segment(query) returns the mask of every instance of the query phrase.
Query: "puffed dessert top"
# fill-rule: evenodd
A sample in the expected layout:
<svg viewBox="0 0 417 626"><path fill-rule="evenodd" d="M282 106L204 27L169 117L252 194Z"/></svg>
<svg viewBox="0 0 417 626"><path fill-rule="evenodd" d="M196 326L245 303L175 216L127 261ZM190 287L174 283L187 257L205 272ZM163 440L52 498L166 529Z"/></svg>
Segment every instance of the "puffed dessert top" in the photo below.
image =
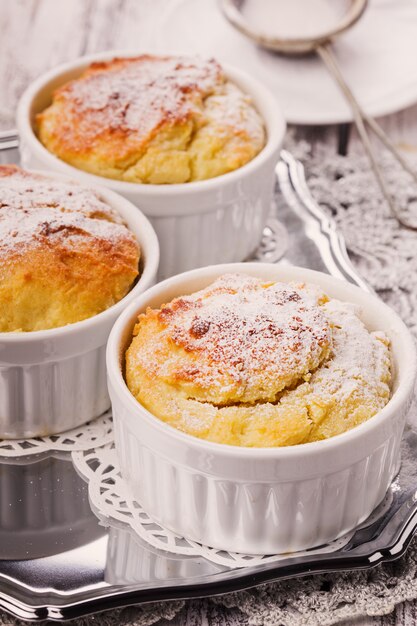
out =
<svg viewBox="0 0 417 626"><path fill-rule="evenodd" d="M137 276L140 251L135 237L124 224L120 216L92 190L71 182L65 182L23 170L15 166L0 166L0 332L45 330L80 321L100 313L123 298L130 289Z"/></svg>
<svg viewBox="0 0 417 626"><path fill-rule="evenodd" d="M117 58L107 61L92 63L78 78L63 85L54 92L51 105L36 117L39 138L50 152L75 167L100 176L137 183L165 184L182 183L212 178L239 168L255 157L265 145L265 131L263 122L248 96L227 78L221 66L214 59L206 60L194 57L157 56L144 55L132 58Z"/></svg>
<svg viewBox="0 0 417 626"><path fill-rule="evenodd" d="M134 329L132 342L126 353L126 381L131 392L142 405L160 419L189 434L219 443L242 446L264 447L294 445L324 439L341 433L370 418L386 404L390 396L390 360L389 341L383 332L368 332L360 318L360 311L352 304L330 299L314 285L268 282L246 275L232 274L220 277L207 287L193 294L179 297L157 310L149 309L140 316Z"/></svg>

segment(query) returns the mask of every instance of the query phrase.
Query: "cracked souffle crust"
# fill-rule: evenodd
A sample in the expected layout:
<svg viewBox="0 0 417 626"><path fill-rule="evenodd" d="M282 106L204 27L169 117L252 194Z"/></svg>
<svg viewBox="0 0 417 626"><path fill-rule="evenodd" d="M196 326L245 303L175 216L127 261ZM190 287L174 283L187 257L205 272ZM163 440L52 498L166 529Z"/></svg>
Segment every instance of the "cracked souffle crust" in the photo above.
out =
<svg viewBox="0 0 417 626"><path fill-rule="evenodd" d="M137 277L140 252L136 239L124 224L120 216L93 191L74 183L61 181L25 171L15 166L0 166L0 332L45 330L77 322L102 312L125 296Z"/></svg>
<svg viewBox="0 0 417 626"><path fill-rule="evenodd" d="M129 389L139 402L160 419L189 434L220 443L260 447L292 445L327 438L343 432L370 418L386 404L390 395L390 362L389 343L384 333L368 331L360 319L358 310L351 304L331 299L312 285L267 282L245 275L223 275L202 291L177 298L157 310L149 309L140 316L134 330L132 342L126 353L126 378Z"/></svg>
<svg viewBox="0 0 417 626"><path fill-rule="evenodd" d="M49 151L75 167L100 176L133 182L158 184L181 183L211 178L235 170L250 161L265 145L264 125L249 97L227 79L221 67L216 61L189 57L157 56L143 55L132 58L119 58L91 64L79 77L56 90L51 105L36 117L39 138Z"/></svg>

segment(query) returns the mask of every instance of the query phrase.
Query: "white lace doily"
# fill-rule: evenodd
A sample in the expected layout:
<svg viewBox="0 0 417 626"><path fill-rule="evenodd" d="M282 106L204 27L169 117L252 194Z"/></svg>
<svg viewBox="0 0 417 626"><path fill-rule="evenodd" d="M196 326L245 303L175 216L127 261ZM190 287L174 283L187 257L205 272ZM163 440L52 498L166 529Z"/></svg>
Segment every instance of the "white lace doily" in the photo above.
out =
<svg viewBox="0 0 417 626"><path fill-rule="evenodd" d="M108 411L96 419L86 424L79 427L63 433L46 437L39 437L28 439L4 440L0 439L0 462L2 458L8 459L20 457L47 452L71 452L77 450L87 450L93 447L101 446L113 441L113 435L111 411Z"/></svg>
<svg viewBox="0 0 417 626"><path fill-rule="evenodd" d="M73 464L80 475L88 482L90 502L94 511L104 524L111 525L112 521L126 523L138 536L155 549L178 555L202 557L214 563L232 568L242 568L286 559L288 555L251 555L222 551L184 538L168 530L153 520L132 496L120 473L119 465L114 444L110 443L98 448L72 452ZM298 556L330 553L340 549L347 544L353 534L353 531L326 546L297 553ZM378 508L378 516L384 508L388 508L390 503L390 494ZM368 518L367 523L373 520Z"/></svg>

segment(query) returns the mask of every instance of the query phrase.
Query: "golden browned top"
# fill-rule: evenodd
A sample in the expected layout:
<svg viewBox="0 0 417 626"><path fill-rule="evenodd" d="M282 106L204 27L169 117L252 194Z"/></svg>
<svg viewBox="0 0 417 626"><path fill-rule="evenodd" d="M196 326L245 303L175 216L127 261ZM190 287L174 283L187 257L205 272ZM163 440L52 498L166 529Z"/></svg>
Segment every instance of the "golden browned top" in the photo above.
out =
<svg viewBox="0 0 417 626"><path fill-rule="evenodd" d="M225 275L201 291L175 299L158 310L149 309L138 319L132 342L126 354L126 381L133 395L156 416L184 431L214 441L236 445L259 446L292 445L335 435L367 419L385 404L389 397L390 365L388 342L383 333L368 333L352 305L328 299L319 289L310 286L267 282L244 275Z"/></svg>
<svg viewBox="0 0 417 626"><path fill-rule="evenodd" d="M247 98L233 85L228 82L222 68L213 60L202 60L197 58L142 55L134 58L120 58L93 64L78 78L64 85L53 94L53 104L37 117L40 140L57 156L77 167L104 176L137 182L169 183L208 178L237 168L252 158L264 145L264 132L262 122Z"/></svg>
<svg viewBox="0 0 417 626"><path fill-rule="evenodd" d="M278 393L318 366L329 352L330 342L330 329L326 319L314 301L289 286L265 284L254 278L236 275L226 275L211 286L193 295L176 299L156 313L149 310L137 325L137 335L144 333L140 342L146 344L137 356L138 360L157 376L165 380L176 381L188 390L188 396L219 404L238 402L251 402L255 400L275 401ZM159 357L164 349L168 352L166 360Z"/></svg>
<svg viewBox="0 0 417 626"><path fill-rule="evenodd" d="M134 236L123 223L119 215L93 191L71 182L64 182L28 172L14 166L0 166L0 332L40 330L64 325L87 318L104 310L119 300L127 293L138 274L139 246Z"/></svg>

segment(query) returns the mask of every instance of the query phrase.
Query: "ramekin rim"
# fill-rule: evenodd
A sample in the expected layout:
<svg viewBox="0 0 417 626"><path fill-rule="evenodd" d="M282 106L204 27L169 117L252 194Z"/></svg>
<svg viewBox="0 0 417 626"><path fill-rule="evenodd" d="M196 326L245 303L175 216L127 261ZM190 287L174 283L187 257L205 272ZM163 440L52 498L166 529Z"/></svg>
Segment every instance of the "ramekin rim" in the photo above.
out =
<svg viewBox="0 0 417 626"><path fill-rule="evenodd" d="M20 331L0 332L0 341L5 344L18 343L31 343L77 333L80 329L85 329L89 326L96 326L102 322L106 322L108 318L116 319L126 306L131 303L132 299L139 296L139 289L146 290L150 285L158 270L160 255L159 242L153 227L146 215L128 200L114 191L103 186L93 185L87 185L65 174L59 172L30 169L24 171L32 172L43 176L74 183L82 187L86 187L97 193L108 205L120 215L118 205L122 205L131 213L132 218L141 223L141 229L145 233L144 238L149 241L149 248L153 251L150 259L145 261L143 270L137 281L127 294L120 300L100 313L79 321L55 328L31 331ZM140 241L139 245L143 248Z"/></svg>
<svg viewBox="0 0 417 626"><path fill-rule="evenodd" d="M52 80L65 72L91 62L119 56L126 57L144 54L139 51L113 50L104 52L82 56L51 69L37 78L27 87L19 101L17 111L17 121L18 131L40 158L53 163L67 175L79 176L97 185L105 185L117 192L141 194L146 197L164 196L199 193L203 191L215 190L225 185L231 184L260 167L271 157L281 144L285 133L286 125L285 119L276 99L265 85L242 70L226 63L221 63L227 75L233 79L241 77L245 81L253 84L254 89L249 92L250 97L258 93L269 110L276 109L276 115L267 119L261 114L267 130L267 140L265 145L257 155L246 164L232 171L206 180L162 185L143 183L137 183L99 176L71 165L53 154L39 140L29 119L29 113L32 101L41 90Z"/></svg>
<svg viewBox="0 0 417 626"><path fill-rule="evenodd" d="M140 300L152 297L172 283L173 279L198 277L202 270L208 271L222 268L221 272L238 268L274 266L269 263L247 263L243 262L208 266L182 273L161 282L147 290L130 303L116 321L109 336L106 352L106 363L109 380L119 398L132 409L138 419L146 417L150 425L183 444L222 456L242 457L254 459L259 458L277 459L295 457L300 453L304 456L309 454L314 455L323 451L333 449L354 441L375 428L382 422L391 417L408 399L414 386L417 370L417 354L413 338L408 328L395 311L372 294L367 293L358 287L322 272L292 265L290 269L300 270L311 275L323 276L344 287L349 291L354 290L379 306L391 317L402 336L407 337L409 349L406 358L409 364L407 372L386 405L368 420L349 430L329 438L322 440L289 446L263 447L253 447L237 446L209 441L181 431L155 416L136 400L128 388L119 365L118 360L120 338L128 321L130 321L135 310L141 311Z"/></svg>

